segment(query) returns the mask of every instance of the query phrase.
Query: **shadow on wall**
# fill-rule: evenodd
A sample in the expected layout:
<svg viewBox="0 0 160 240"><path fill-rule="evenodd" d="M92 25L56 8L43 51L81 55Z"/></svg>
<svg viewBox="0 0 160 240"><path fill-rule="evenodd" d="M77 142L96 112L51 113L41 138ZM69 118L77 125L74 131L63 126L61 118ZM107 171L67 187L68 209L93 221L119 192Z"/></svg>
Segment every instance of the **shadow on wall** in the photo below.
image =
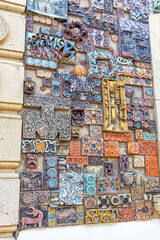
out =
<svg viewBox="0 0 160 240"><path fill-rule="evenodd" d="M150 221L135 221L126 223L126 222L114 224L102 224L96 225L98 224L76 226L66 227L49 228L41 229L35 230L37 229L21 231L20 232L17 240L90 240L100 240L98 239L108 240L156 240L160 239L160 220L152 220Z"/></svg>

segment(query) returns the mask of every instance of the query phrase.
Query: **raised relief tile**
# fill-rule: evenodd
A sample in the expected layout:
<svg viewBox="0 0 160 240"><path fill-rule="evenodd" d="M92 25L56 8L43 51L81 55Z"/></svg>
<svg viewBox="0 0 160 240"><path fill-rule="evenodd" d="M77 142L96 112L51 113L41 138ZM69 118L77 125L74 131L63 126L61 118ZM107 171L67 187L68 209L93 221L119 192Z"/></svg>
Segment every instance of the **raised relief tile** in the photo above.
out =
<svg viewBox="0 0 160 240"><path fill-rule="evenodd" d="M20 209L20 218L19 229L37 228L47 227L48 225L48 208L46 207L23 207L21 208Z"/></svg>
<svg viewBox="0 0 160 240"><path fill-rule="evenodd" d="M104 98L103 104L104 118L103 129L104 131L121 132L127 132L128 130L127 119L127 115L125 97L125 83L123 82L108 81L107 79L103 79L102 87L103 93L103 100Z"/></svg>
<svg viewBox="0 0 160 240"><path fill-rule="evenodd" d="M70 152L70 156L81 156L81 142L79 141L70 141L69 144Z"/></svg>
<svg viewBox="0 0 160 240"><path fill-rule="evenodd" d="M99 195L98 198L98 207L100 208L117 207L127 207L131 205L131 194L119 194L117 195Z"/></svg>
<svg viewBox="0 0 160 240"><path fill-rule="evenodd" d="M60 171L59 180L59 188L60 192L59 195L60 205L79 205L83 204L83 176L81 172L76 172L67 170L65 171Z"/></svg>
<svg viewBox="0 0 160 240"><path fill-rule="evenodd" d="M90 126L90 136L93 137L97 137L102 138L102 127L101 126L91 125Z"/></svg>
<svg viewBox="0 0 160 240"><path fill-rule="evenodd" d="M148 193L160 192L160 187L159 178L157 177L145 177L147 178L143 178L144 184L145 192Z"/></svg>
<svg viewBox="0 0 160 240"><path fill-rule="evenodd" d="M88 165L88 157L80 156L66 156L66 160L67 164L80 165Z"/></svg>
<svg viewBox="0 0 160 240"><path fill-rule="evenodd" d="M154 215L153 206L153 205L152 201L147 201L137 200L135 201L136 211L136 216L138 220L148 219L152 219Z"/></svg>
<svg viewBox="0 0 160 240"><path fill-rule="evenodd" d="M71 118L72 126L83 126L84 124L84 110L78 109L74 109L73 111L72 109Z"/></svg>
<svg viewBox="0 0 160 240"><path fill-rule="evenodd" d="M101 195L110 194L115 194L120 193L119 177L114 177L114 176L112 177L108 177L98 178L97 181L97 194Z"/></svg>
<svg viewBox="0 0 160 240"><path fill-rule="evenodd" d="M118 157L120 156L119 149L119 143L117 142L113 142L105 141L104 144L104 153L105 157Z"/></svg>
<svg viewBox="0 0 160 240"><path fill-rule="evenodd" d="M103 156L103 138L86 137L83 137L82 140L82 156Z"/></svg>
<svg viewBox="0 0 160 240"><path fill-rule="evenodd" d="M98 109L85 109L85 110L84 114L85 112L84 124L89 125L103 125L103 119L102 110Z"/></svg>
<svg viewBox="0 0 160 240"><path fill-rule="evenodd" d="M86 210L86 214L85 221L86 224L91 224L96 223L94 224L101 223L108 223L117 222L119 218L118 212L117 209L96 209L98 210L94 209L95 210L90 209L92 210Z"/></svg>
<svg viewBox="0 0 160 240"><path fill-rule="evenodd" d="M139 200L143 200L144 199L144 195L145 191L144 193L144 187L134 187L136 188L131 188L131 191L132 201Z"/></svg>
<svg viewBox="0 0 160 240"><path fill-rule="evenodd" d="M133 156L134 166L136 168L144 168L145 166L145 161L144 156L136 155Z"/></svg>
<svg viewBox="0 0 160 240"><path fill-rule="evenodd" d="M135 140L143 140L143 130L141 129L135 129Z"/></svg>
<svg viewBox="0 0 160 240"><path fill-rule="evenodd" d="M52 2L47 2L32 0L27 0L27 11L29 11L33 12L37 14L44 15L54 18L58 18L66 20L67 18L67 8L68 8L67 4L67 0L63 0L63 2L59 0L52 0Z"/></svg>
<svg viewBox="0 0 160 240"><path fill-rule="evenodd" d="M129 166L128 155L120 155L119 160L119 169L122 170L128 170Z"/></svg>
<svg viewBox="0 0 160 240"><path fill-rule="evenodd" d="M42 172L34 171L29 171L25 172L21 172L20 179L21 187L21 191L26 190L35 190L42 189L43 185L43 176Z"/></svg>
<svg viewBox="0 0 160 240"><path fill-rule="evenodd" d="M146 156L146 176L150 176L159 177L159 165L158 156Z"/></svg>
<svg viewBox="0 0 160 240"><path fill-rule="evenodd" d="M104 167L105 165L105 175L108 176L112 176L113 174L113 163L111 162L105 162Z"/></svg>
<svg viewBox="0 0 160 240"><path fill-rule="evenodd" d="M125 171L120 171L121 181L120 186L123 187L136 187L136 176L134 170L129 170Z"/></svg>
<svg viewBox="0 0 160 240"><path fill-rule="evenodd" d="M76 127L72 126L72 133L71 133L73 138L79 138L79 127Z"/></svg>
<svg viewBox="0 0 160 240"><path fill-rule="evenodd" d="M83 224L83 219L84 215L83 211L83 207L79 206L81 207L59 207L55 209L56 208L50 208L49 211L48 216L49 214L49 219L48 221L49 227L62 226L72 225L76 225Z"/></svg>
<svg viewBox="0 0 160 240"><path fill-rule="evenodd" d="M109 133L105 132L103 133L104 141L110 141L125 142L132 142L133 140L133 135L131 134L127 134L113 133Z"/></svg>
<svg viewBox="0 0 160 240"><path fill-rule="evenodd" d="M89 198L84 198L84 207L87 209L93 209L98 208L98 204L97 197L87 197Z"/></svg>
<svg viewBox="0 0 160 240"><path fill-rule="evenodd" d="M40 95L36 95L32 96L25 96L24 103L25 107L33 107L29 110L25 110L24 112L23 131L23 138L34 139L36 138L36 133L38 133L42 140L43 139L55 139L59 132L59 139L62 140L70 140L71 136L70 117L70 115L61 113L57 114L55 118L54 113L54 108L68 110L70 106L70 103L68 99L56 99L53 97L48 97ZM40 115L38 110L32 110L32 108L40 108L41 110L41 115Z"/></svg>
<svg viewBox="0 0 160 240"><path fill-rule="evenodd" d="M152 141L144 140L143 141L139 140L138 142L139 146L139 154L141 155L152 156L156 156L158 155L157 148L157 143L156 141Z"/></svg>
<svg viewBox="0 0 160 240"><path fill-rule="evenodd" d="M129 207L121 207L118 209L119 217L119 222L123 222L134 221L136 220L136 215L135 208L133 205Z"/></svg>
<svg viewBox="0 0 160 240"><path fill-rule="evenodd" d="M37 165L38 167L37 158L37 154L35 154L29 153L31 154L27 154L26 158L27 156L27 160L26 171L37 171Z"/></svg>
<svg viewBox="0 0 160 240"><path fill-rule="evenodd" d="M96 194L96 175L93 173L84 173L84 196L86 197L91 196L95 196Z"/></svg>
<svg viewBox="0 0 160 240"><path fill-rule="evenodd" d="M20 197L20 204L24 206L45 206L49 205L50 197L50 193L49 191L41 190L43 191L37 190L35 191L22 191Z"/></svg>
<svg viewBox="0 0 160 240"><path fill-rule="evenodd" d="M58 189L58 157L56 156L54 156L50 154L46 154L45 156L44 163L44 186L45 188L54 190Z"/></svg>
<svg viewBox="0 0 160 240"><path fill-rule="evenodd" d="M128 154L139 154L139 146L138 142L128 142L128 146L127 144L128 148Z"/></svg>

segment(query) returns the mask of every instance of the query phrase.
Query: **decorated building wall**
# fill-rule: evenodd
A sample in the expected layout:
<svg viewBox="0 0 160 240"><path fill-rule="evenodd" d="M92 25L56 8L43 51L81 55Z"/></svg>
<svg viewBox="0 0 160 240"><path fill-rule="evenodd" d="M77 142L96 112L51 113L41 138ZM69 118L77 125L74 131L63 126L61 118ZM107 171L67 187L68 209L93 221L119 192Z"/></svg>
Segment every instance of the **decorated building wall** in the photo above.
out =
<svg viewBox="0 0 160 240"><path fill-rule="evenodd" d="M1 141L3 152L9 144L13 150L1 154L1 167L8 186L16 181L16 219L14 224L15 228L10 233L32 228L49 228L61 226L84 225L108 223L115 223L159 219L159 164L158 155L159 143L158 114L159 110L158 57L156 51L157 38L154 23L156 18L158 26L159 18L159 2L145 1L96 1L92 0L72 1L42 1L28 0L26 6L26 14L22 10L15 10L14 22L10 12L16 7L12 2L10 9L6 7L9 3L3 1L2 20L6 25L3 15L9 15L10 30L0 43L0 55L3 66L1 72L6 81L2 81L2 99L0 103L2 119L2 133L4 137ZM15 36L15 26L18 21L17 33ZM9 66L14 63L16 70ZM14 76L15 83L9 79ZM17 3L18 8L23 4ZM7 180L14 177L16 180ZM7 80L10 87L5 84ZM3 182L2 186L6 188Z"/></svg>

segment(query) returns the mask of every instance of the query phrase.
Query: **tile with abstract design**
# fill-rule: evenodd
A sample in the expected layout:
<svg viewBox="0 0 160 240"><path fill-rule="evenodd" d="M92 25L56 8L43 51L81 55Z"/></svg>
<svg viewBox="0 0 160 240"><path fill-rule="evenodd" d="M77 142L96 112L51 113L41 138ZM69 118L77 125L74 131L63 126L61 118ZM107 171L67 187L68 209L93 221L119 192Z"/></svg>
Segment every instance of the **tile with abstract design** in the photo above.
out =
<svg viewBox="0 0 160 240"><path fill-rule="evenodd" d="M98 109L85 109L84 113L85 115L84 120L84 124L87 125L103 125L103 117L102 110Z"/></svg>
<svg viewBox="0 0 160 240"><path fill-rule="evenodd" d="M66 160L67 164L82 165L88 165L88 157L80 156L66 156Z"/></svg>
<svg viewBox="0 0 160 240"><path fill-rule="evenodd" d="M70 141L69 144L70 152L70 156L81 156L81 142L79 141Z"/></svg>
<svg viewBox="0 0 160 240"><path fill-rule="evenodd" d="M144 156L136 155L134 155L133 158L134 164L134 168L144 168L145 166L145 161Z"/></svg>
<svg viewBox="0 0 160 240"><path fill-rule="evenodd" d="M139 200L144 200L144 195L145 191L144 193L144 187L134 187L136 188L131 188L131 191L132 201Z"/></svg>
<svg viewBox="0 0 160 240"><path fill-rule="evenodd" d="M59 195L60 205L82 205L83 203L83 175L81 172L77 172L66 170L59 172L59 188L60 192Z"/></svg>
<svg viewBox="0 0 160 240"><path fill-rule="evenodd" d="M120 207L118 210L119 218L119 222L125 222L132 221L136 220L136 213L134 205L132 203L132 206L128 207Z"/></svg>
<svg viewBox="0 0 160 240"><path fill-rule="evenodd" d="M135 202L136 214L136 218L139 220L148 219L152 219L154 216L153 204L152 201L147 200L149 201L136 200Z"/></svg>
<svg viewBox="0 0 160 240"><path fill-rule="evenodd" d="M159 177L159 163L158 156L146 156L146 176L150 176Z"/></svg>
<svg viewBox="0 0 160 240"><path fill-rule="evenodd" d="M119 142L114 142L104 141L104 156L107 157L118 157L120 156L119 149Z"/></svg>
<svg viewBox="0 0 160 240"><path fill-rule="evenodd" d="M28 171L24 172L21 172L20 177L20 179L21 191L26 190L39 190L43 188L43 173L38 171Z"/></svg>
<svg viewBox="0 0 160 240"><path fill-rule="evenodd" d="M157 139L157 137L155 133L150 133L146 132L144 133L143 134L143 140L149 140L156 141Z"/></svg>
<svg viewBox="0 0 160 240"><path fill-rule="evenodd" d="M83 218L84 216L83 207L79 206L80 207L59 207L55 209L56 208L50 208L49 210L48 217L48 221L49 227L62 226L72 225L76 225L83 224Z"/></svg>
<svg viewBox="0 0 160 240"><path fill-rule="evenodd" d="M97 137L95 138L99 137L97 138L102 138L102 126L90 125L90 136L93 137Z"/></svg>
<svg viewBox="0 0 160 240"><path fill-rule="evenodd" d="M39 228L40 228L49 226L48 225L48 208L45 206L41 207L24 207L20 208L19 219L19 229Z"/></svg>
<svg viewBox="0 0 160 240"><path fill-rule="evenodd" d="M49 205L50 201L50 191L44 190L40 190L36 191L21 191L20 200L20 204L24 206L45 206Z"/></svg>
<svg viewBox="0 0 160 240"><path fill-rule="evenodd" d="M114 133L110 133L104 132L103 135L104 141L110 141L125 142L132 142L133 140L133 136L132 134L128 134Z"/></svg>
<svg viewBox="0 0 160 240"><path fill-rule="evenodd" d="M131 194L119 194L117 195L99 195L98 198L98 208L102 208L115 207L127 207L131 205Z"/></svg>
<svg viewBox="0 0 160 240"><path fill-rule="evenodd" d="M139 147L138 142L128 142L128 146L127 144L128 150L128 154L139 154Z"/></svg>
<svg viewBox="0 0 160 240"><path fill-rule="evenodd" d="M45 154L44 163L44 188L49 189L55 190L58 189L58 157L50 154Z"/></svg>
<svg viewBox="0 0 160 240"><path fill-rule="evenodd" d="M136 175L134 170L128 170L126 171L120 171L119 170L121 179L120 186L121 187L136 187Z"/></svg>
<svg viewBox="0 0 160 240"><path fill-rule="evenodd" d="M101 195L110 194L116 194L120 193L120 188L119 177L116 177L112 176L114 177L109 177L97 178L97 194Z"/></svg>
<svg viewBox="0 0 160 240"><path fill-rule="evenodd" d="M84 198L84 207L87 209L97 209L98 207L98 202L97 197L87 197L89 198Z"/></svg>
<svg viewBox="0 0 160 240"><path fill-rule="evenodd" d="M138 141L139 149L139 153L140 155L151 156L157 156L158 154L157 147L157 143L156 141L144 140L140 140Z"/></svg>
<svg viewBox="0 0 160 240"><path fill-rule="evenodd" d="M87 137L82 137L82 156L103 156L103 138Z"/></svg>
<svg viewBox="0 0 160 240"><path fill-rule="evenodd" d="M96 209L86 210L86 214L85 221L86 224L90 224L95 223L93 224L102 223L107 223L118 222L119 217L118 212L118 211L119 210L110 208L108 209Z"/></svg>
<svg viewBox="0 0 160 240"><path fill-rule="evenodd" d="M95 196L96 194L96 175L93 173L84 173L83 177L84 179L84 196L86 197L91 196Z"/></svg>
<svg viewBox="0 0 160 240"><path fill-rule="evenodd" d="M160 192L160 185L159 178L157 177L147 177L143 178L145 193L153 193Z"/></svg>

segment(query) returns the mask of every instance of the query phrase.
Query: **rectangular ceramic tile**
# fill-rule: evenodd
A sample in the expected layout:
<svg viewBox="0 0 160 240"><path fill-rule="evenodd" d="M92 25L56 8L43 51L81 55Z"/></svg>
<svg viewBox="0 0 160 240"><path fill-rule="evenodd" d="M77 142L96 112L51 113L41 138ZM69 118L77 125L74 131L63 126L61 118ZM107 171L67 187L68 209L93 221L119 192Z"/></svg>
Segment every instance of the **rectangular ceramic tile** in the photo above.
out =
<svg viewBox="0 0 160 240"><path fill-rule="evenodd" d="M69 144L70 152L70 156L81 156L81 142L79 141L70 141Z"/></svg>
<svg viewBox="0 0 160 240"><path fill-rule="evenodd" d="M113 142L105 141L104 144L104 153L105 157L118 157L120 156L119 149L119 143L117 142Z"/></svg>
<svg viewBox="0 0 160 240"><path fill-rule="evenodd" d="M94 209L95 210L90 209L92 210L86 210L86 214L85 221L86 224L90 224L95 223L95 224L100 223L108 223L117 222L119 218L118 212L117 209L96 209L98 210Z"/></svg>
<svg viewBox="0 0 160 240"><path fill-rule="evenodd" d="M84 165L88 165L88 157L80 156L66 156L66 158L67 164L71 164L78 165L83 164Z"/></svg>
<svg viewBox="0 0 160 240"><path fill-rule="evenodd" d="M133 140L133 135L131 134L127 134L113 133L109 133L105 132L103 133L104 141L110 141L125 142L132 142Z"/></svg>
<svg viewBox="0 0 160 240"><path fill-rule="evenodd" d="M96 175L93 173L84 173L84 195L85 197L89 196L93 196L96 195Z"/></svg>
<svg viewBox="0 0 160 240"><path fill-rule="evenodd" d="M103 138L86 137L82 137L82 155L85 156L103 156Z"/></svg>
<svg viewBox="0 0 160 240"><path fill-rule="evenodd" d="M112 177L108 177L98 178L97 181L97 194L101 195L110 194L116 194L120 192L119 177L114 177L114 176Z"/></svg>
<svg viewBox="0 0 160 240"><path fill-rule="evenodd" d="M159 177L159 163L158 156L146 156L146 176L152 176Z"/></svg>

